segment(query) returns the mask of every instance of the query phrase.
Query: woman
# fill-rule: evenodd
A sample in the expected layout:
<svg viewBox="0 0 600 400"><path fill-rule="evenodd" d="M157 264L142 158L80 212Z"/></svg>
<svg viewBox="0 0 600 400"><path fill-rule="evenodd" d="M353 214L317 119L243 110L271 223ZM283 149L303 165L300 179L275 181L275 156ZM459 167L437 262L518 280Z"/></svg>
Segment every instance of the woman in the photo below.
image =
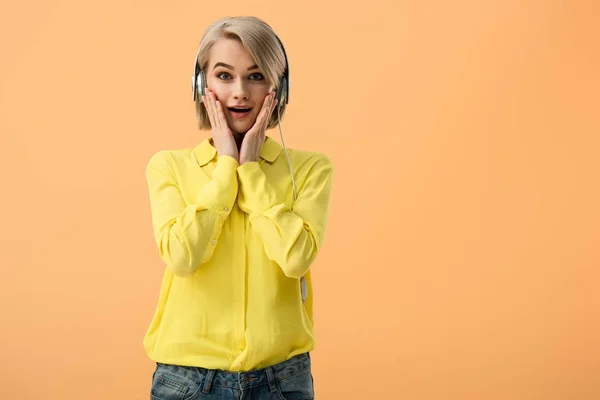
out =
<svg viewBox="0 0 600 400"><path fill-rule="evenodd" d="M331 160L319 153L287 149L264 134L266 130L277 126L285 110L288 97L288 67L284 47L267 23L253 17L224 18L210 26L205 33L196 56L193 89L199 129L211 130L211 136L192 149L157 152L149 161L146 172L151 204L153 228L160 256L166 265L156 310L144 340L144 346L149 357L158 364L152 381L151 398L156 400L191 399L313 399L314 395L309 351L314 350L312 294L310 267L323 243L327 224L333 169Z"/></svg>

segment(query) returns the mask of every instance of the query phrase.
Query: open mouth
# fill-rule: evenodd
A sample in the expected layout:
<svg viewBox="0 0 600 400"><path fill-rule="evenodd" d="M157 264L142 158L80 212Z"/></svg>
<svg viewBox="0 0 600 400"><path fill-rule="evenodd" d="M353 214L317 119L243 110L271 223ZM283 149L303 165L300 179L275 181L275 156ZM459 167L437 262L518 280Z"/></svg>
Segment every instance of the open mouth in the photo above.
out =
<svg viewBox="0 0 600 400"><path fill-rule="evenodd" d="M250 113L252 109L252 108L229 107L228 109L231 113L232 117L237 118L242 118L247 117Z"/></svg>

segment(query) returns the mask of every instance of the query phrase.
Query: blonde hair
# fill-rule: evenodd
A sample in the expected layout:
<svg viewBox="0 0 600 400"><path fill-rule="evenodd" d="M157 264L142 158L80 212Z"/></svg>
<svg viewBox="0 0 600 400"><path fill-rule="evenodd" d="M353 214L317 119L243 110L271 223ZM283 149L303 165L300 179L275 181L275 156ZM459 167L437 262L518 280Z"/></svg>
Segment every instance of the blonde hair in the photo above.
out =
<svg viewBox="0 0 600 400"><path fill-rule="evenodd" d="M267 81L278 90L279 80L285 69L285 55L277 36L270 26L258 18L250 16L239 16L237 17L225 17L215 22L208 27L204 34L199 47L197 63L204 72L206 77L207 67L212 47L219 39L232 39L239 40L243 46L247 49L260 69L264 74ZM199 130L211 130L210 122L199 92L195 101L196 115ZM267 130L277 126L278 120L277 109L275 109L269 121ZM286 103L281 101L279 115L282 120L286 107Z"/></svg>

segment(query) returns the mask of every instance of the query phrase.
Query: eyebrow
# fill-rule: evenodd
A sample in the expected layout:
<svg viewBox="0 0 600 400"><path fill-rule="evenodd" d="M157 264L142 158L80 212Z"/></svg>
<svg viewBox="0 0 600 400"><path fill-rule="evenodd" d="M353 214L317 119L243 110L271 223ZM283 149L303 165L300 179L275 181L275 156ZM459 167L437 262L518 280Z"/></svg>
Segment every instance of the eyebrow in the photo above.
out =
<svg viewBox="0 0 600 400"><path fill-rule="evenodd" d="M235 70L236 69L232 66L228 64L222 62L218 62L213 66L213 70L214 69L220 66L227 68L231 70ZM248 68L247 71L253 70L255 69L259 69L258 65L255 64Z"/></svg>

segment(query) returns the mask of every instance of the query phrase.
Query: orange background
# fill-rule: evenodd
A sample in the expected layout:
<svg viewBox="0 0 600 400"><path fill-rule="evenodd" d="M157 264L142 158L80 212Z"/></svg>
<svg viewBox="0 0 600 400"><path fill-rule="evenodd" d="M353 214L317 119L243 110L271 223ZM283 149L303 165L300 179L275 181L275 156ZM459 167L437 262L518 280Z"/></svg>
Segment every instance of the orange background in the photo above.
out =
<svg viewBox="0 0 600 400"><path fill-rule="evenodd" d="M600 104L600 7L595 1L368 1L368 8L342 1L261 2L31 0L4 4L0 20L0 110L2 190L1 268L0 395L3 399L148 399L154 365L144 354L141 341L155 308L163 267L153 240L144 168L156 150L196 146L208 133L196 131L190 85L194 54L206 25L224 15L256 15L272 25L287 47L291 73L291 101L283 127L288 147L326 152L337 166L327 243L314 265L317 347L313 355L317 399L587 400L600 398L599 188ZM279 142L277 129L269 132Z"/></svg>

